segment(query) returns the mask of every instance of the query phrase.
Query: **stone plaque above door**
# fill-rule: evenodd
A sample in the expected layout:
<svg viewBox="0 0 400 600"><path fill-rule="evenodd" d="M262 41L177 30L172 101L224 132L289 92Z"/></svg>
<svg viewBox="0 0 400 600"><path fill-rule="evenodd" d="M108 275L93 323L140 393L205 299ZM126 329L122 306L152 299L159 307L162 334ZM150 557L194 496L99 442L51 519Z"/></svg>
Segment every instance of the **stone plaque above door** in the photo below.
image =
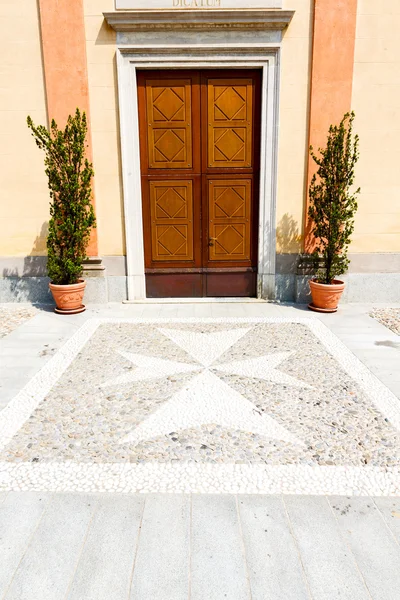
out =
<svg viewBox="0 0 400 600"><path fill-rule="evenodd" d="M116 0L116 9L133 9L142 10L147 9L151 10L162 9L229 9L247 9L256 8L261 9L282 8L282 0Z"/></svg>

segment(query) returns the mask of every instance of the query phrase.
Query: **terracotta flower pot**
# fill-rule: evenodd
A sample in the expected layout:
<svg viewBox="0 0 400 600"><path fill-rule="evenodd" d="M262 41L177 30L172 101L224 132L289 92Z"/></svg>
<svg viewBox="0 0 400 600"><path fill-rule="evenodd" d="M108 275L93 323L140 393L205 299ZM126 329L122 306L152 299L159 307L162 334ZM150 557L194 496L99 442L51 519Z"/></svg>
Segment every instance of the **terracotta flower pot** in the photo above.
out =
<svg viewBox="0 0 400 600"><path fill-rule="evenodd" d="M312 303L308 305L310 309L319 312L336 312L338 307L339 301L343 292L345 287L345 283L339 280L335 280L330 284L321 284L314 280L310 280L309 282L312 298Z"/></svg>
<svg viewBox="0 0 400 600"><path fill-rule="evenodd" d="M49 287L52 293L56 306L55 312L63 314L73 314L85 311L85 307L82 303L86 282L83 280L79 280L76 284L62 285L57 285L49 282Z"/></svg>

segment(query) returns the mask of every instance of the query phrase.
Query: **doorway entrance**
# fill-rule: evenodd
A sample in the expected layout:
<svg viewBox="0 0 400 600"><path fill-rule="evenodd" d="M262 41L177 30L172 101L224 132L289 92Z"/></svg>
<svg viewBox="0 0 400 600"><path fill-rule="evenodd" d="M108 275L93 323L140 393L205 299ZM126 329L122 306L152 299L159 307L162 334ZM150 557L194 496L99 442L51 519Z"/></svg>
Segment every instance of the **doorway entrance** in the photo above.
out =
<svg viewBox="0 0 400 600"><path fill-rule="evenodd" d="M255 296L257 287L259 158L260 138L261 72L257 70L211 70L142 71L138 73L138 90L146 291L147 297L212 297Z"/></svg>

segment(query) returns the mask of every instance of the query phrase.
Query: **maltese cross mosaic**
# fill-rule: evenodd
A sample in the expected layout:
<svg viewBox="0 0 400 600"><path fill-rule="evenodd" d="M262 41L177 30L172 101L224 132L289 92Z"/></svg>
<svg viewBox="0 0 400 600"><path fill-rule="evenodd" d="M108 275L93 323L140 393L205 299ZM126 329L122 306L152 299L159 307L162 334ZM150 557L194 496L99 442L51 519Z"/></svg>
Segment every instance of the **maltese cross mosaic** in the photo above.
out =
<svg viewBox="0 0 400 600"><path fill-rule="evenodd" d="M167 329L158 330L186 351L198 364L183 363L120 351L121 356L133 363L137 368L133 373L120 376L104 384L104 387L132 382L163 378L180 373L196 372L202 367L201 373L197 375L156 412L138 426L134 431L120 442L136 444L142 440L165 434L175 429L191 429L207 423L216 423L226 428L237 429L300 444L299 440L273 419L266 415L262 415L257 407L220 379L212 370L213 363L242 337L248 333L248 328L211 333L197 333ZM292 352L283 352L261 357L217 365L216 371L239 375L297 387L311 387L304 383L276 369L279 365L291 356Z"/></svg>
<svg viewBox="0 0 400 600"><path fill-rule="evenodd" d="M213 319L131 320L94 319L88 321L47 364L0 414L0 490L144 492L362 494L393 495L400 493L400 403L318 319Z"/></svg>

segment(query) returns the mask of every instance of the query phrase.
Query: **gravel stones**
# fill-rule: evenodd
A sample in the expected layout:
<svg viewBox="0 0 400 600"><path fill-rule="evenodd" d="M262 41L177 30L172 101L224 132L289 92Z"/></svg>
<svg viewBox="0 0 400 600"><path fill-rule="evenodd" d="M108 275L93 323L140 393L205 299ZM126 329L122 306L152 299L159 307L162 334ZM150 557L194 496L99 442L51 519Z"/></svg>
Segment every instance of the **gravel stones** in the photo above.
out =
<svg viewBox="0 0 400 600"><path fill-rule="evenodd" d="M38 312L34 307L21 307L17 305L0 305L0 338L4 337L26 321L32 318Z"/></svg>
<svg viewBox="0 0 400 600"><path fill-rule="evenodd" d="M378 321L383 325L398 335L400 335L400 308L385 308L383 309L374 309L370 314L370 316Z"/></svg>
<svg viewBox="0 0 400 600"><path fill-rule="evenodd" d="M395 466L400 464L400 434L371 401L352 377L342 369L334 358L305 324L288 322L244 324L204 323L168 323L163 329L204 334L216 333L244 328L249 331L220 356L210 367L210 371L230 388L252 403L259 414L267 416L299 440L299 444L272 438L236 427L224 428L217 420L184 429L174 428L134 444L124 443L124 439L168 402L204 369L199 362L197 372L178 373L160 378L112 385L112 381L137 370L134 364L121 355L121 351L193 365L197 362L183 349L161 332L159 325L147 323L106 323L100 326L57 383L0 455L1 460L17 462L37 462L68 461L98 463L177 463L187 462L221 464L308 465ZM309 387L297 387L219 371L218 367L229 362L246 361L265 355L272 356L279 352L290 355L276 369Z"/></svg>
<svg viewBox="0 0 400 600"><path fill-rule="evenodd" d="M3 445L0 454L0 489L62 491L250 493L363 494L386 495L400 493L400 411L398 401L334 335L315 319L259 319L199 319L145 320L91 319L80 329L0 415L0 429ZM166 416L157 422L153 419L167 409ZM176 412L176 398L183 400ZM145 435L135 435L142 427ZM196 389L196 380L204 386Z"/></svg>

